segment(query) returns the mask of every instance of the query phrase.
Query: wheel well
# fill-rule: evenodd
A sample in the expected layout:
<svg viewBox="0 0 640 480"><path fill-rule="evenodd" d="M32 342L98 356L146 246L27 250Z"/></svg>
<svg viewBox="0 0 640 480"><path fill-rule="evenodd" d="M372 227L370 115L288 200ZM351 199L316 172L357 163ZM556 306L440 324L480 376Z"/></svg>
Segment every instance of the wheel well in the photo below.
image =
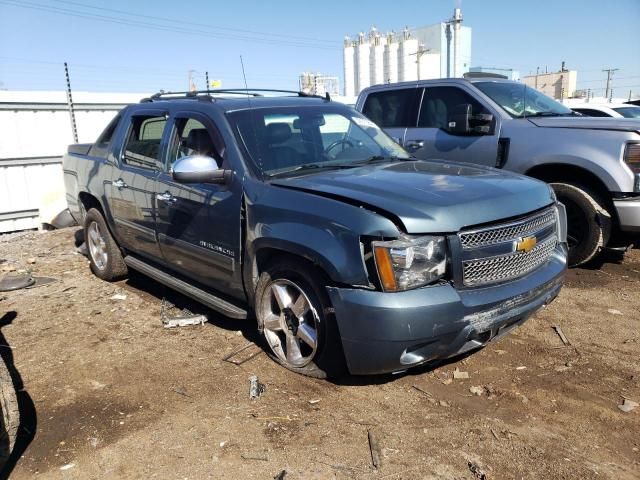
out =
<svg viewBox="0 0 640 480"><path fill-rule="evenodd" d="M563 164L546 164L534 167L525 173L526 175L550 183L565 183L580 187L581 186L590 190L590 192L596 195L600 201L604 203L604 207L611 213L615 212L609 191L604 183L595 175L589 171L580 167Z"/></svg>
<svg viewBox="0 0 640 480"><path fill-rule="evenodd" d="M86 192L79 192L79 199L80 203L84 209L83 216L84 221L84 216L89 209L94 208L98 209L104 216L104 212L100 203L96 197Z"/></svg>
<svg viewBox="0 0 640 480"><path fill-rule="evenodd" d="M255 265L256 269L255 274L256 279L263 270L270 264L276 261L286 260L285 259L294 261L314 271L323 277L329 285L330 279L327 273L317 264L305 257L291 253L287 251L276 248L268 247L257 250L255 257Z"/></svg>

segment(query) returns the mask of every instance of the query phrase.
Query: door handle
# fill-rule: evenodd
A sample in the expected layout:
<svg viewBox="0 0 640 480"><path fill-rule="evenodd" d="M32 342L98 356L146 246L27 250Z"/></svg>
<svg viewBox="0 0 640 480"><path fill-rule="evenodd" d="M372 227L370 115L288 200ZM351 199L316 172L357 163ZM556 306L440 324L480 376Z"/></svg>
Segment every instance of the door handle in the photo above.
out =
<svg viewBox="0 0 640 480"><path fill-rule="evenodd" d="M171 205L176 203L177 202L177 198L173 196L170 192L167 191L161 194L157 194L156 197L158 200Z"/></svg>
<svg viewBox="0 0 640 480"><path fill-rule="evenodd" d="M424 147L424 141L422 140L411 140L413 141L408 141L405 143L405 147L407 150L414 151Z"/></svg>
<svg viewBox="0 0 640 480"><path fill-rule="evenodd" d="M128 186L123 179L120 178L112 182L112 185L119 189L120 190L124 188L127 188Z"/></svg>

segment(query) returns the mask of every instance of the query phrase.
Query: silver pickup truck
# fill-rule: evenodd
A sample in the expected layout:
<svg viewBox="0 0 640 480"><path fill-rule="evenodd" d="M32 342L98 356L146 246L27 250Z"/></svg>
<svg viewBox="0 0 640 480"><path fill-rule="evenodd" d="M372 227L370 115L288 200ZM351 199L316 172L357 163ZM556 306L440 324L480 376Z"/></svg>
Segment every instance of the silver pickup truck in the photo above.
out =
<svg viewBox="0 0 640 480"><path fill-rule="evenodd" d="M438 159L476 163L522 173L550 183L567 209L568 223L569 259L571 266L588 262L603 248L625 248L640 239L640 120L589 118L580 116L554 100L521 83L505 80L484 78L480 79L443 79L372 86L362 91L355 107L380 126L417 158Z"/></svg>

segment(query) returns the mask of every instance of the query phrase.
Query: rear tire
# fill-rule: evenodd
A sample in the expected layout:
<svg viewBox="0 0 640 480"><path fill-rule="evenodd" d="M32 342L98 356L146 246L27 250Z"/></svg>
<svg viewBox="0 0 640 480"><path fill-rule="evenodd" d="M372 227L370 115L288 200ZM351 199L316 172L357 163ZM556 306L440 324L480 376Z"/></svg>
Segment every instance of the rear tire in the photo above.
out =
<svg viewBox="0 0 640 480"><path fill-rule="evenodd" d="M304 375L316 378L338 378L347 372L340 336L325 288L327 283L323 276L317 273L301 262L285 259L270 264L261 274L256 288L255 308L258 324L268 345L270 357L288 369Z"/></svg>
<svg viewBox="0 0 640 480"><path fill-rule="evenodd" d="M101 212L95 208L91 208L85 216L84 231L91 271L98 277L107 281L114 281L126 277L128 270L123 258L121 251L111 233Z"/></svg>
<svg viewBox="0 0 640 480"><path fill-rule="evenodd" d="M563 183L550 183L559 201L564 204L567 210L569 255L568 256L569 266L576 266L586 263L595 257L602 248L607 246L611 235L612 227L612 221L610 213L606 209L602 201L598 196L584 187Z"/></svg>

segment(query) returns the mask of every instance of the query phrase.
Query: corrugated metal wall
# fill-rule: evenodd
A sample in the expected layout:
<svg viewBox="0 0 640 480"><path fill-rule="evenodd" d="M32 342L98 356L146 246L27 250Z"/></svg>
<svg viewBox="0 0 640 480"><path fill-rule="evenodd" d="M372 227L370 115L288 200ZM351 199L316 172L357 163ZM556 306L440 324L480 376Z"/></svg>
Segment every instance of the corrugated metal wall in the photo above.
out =
<svg viewBox="0 0 640 480"><path fill-rule="evenodd" d="M63 92L50 92L50 96L42 92L17 92L12 97L8 91L0 94L0 233L36 228L40 228L42 223L48 223L58 213L66 208L62 168L62 156L69 144L73 143L69 113L66 103L62 102ZM111 95L108 103L93 103L87 102L75 105L76 121L80 143L89 143L94 141L108 123L133 95L138 99L142 97L137 94ZM119 97L126 100L121 103L113 102ZM83 97L92 97L85 93Z"/></svg>

